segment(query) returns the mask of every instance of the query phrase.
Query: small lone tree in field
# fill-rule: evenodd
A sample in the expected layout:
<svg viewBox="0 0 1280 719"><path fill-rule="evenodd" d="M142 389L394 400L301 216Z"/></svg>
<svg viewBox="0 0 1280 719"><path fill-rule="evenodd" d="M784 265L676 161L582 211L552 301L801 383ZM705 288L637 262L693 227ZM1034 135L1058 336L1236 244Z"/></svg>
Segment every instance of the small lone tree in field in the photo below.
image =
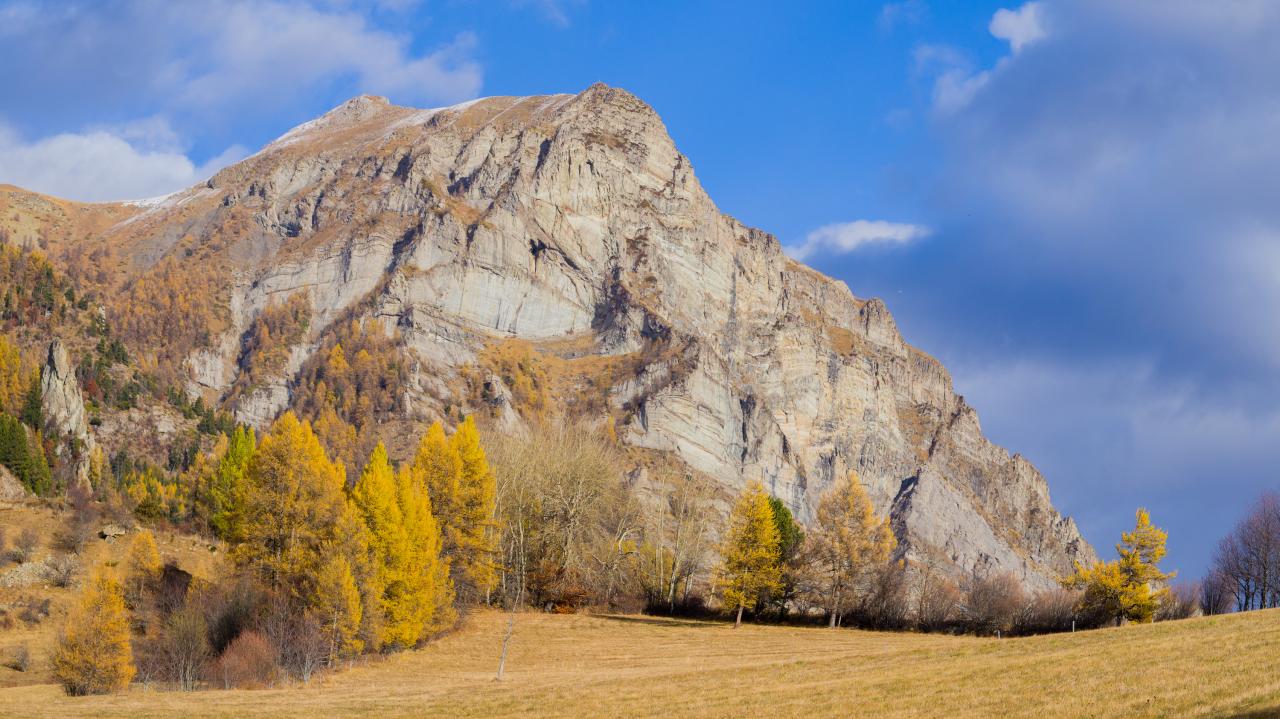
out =
<svg viewBox="0 0 1280 719"><path fill-rule="evenodd" d="M1139 623L1150 623L1169 590L1166 583L1177 573L1163 573L1157 565L1166 553L1167 533L1152 524L1148 511L1140 508L1136 514L1135 530L1122 534L1122 540L1116 547L1120 559L1085 568L1077 563L1075 573L1062 582L1068 588L1083 588L1085 592L1081 602L1081 611L1104 620L1117 620L1122 618Z"/></svg>
<svg viewBox="0 0 1280 719"><path fill-rule="evenodd" d="M62 634L58 639L53 658L54 673L68 694L75 696L109 693L127 688L135 673L130 642L128 618L120 585L103 570L99 568L89 580L77 604L69 614Z"/></svg>
<svg viewBox="0 0 1280 719"><path fill-rule="evenodd" d="M725 607L736 610L735 627L740 626L744 609L754 609L760 596L776 592L781 588L780 537L768 496L760 484L755 481L747 486L731 513L730 523L722 551L722 561L717 582Z"/></svg>

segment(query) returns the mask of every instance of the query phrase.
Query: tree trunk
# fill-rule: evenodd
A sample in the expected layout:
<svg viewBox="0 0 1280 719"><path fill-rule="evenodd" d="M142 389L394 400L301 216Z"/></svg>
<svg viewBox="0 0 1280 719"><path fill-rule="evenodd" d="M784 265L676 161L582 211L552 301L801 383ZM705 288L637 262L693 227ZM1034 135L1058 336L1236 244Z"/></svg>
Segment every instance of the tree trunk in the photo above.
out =
<svg viewBox="0 0 1280 719"><path fill-rule="evenodd" d="M735 629L740 627L742 620L743 610L743 606L740 604L737 609L735 623L734 627Z"/></svg>

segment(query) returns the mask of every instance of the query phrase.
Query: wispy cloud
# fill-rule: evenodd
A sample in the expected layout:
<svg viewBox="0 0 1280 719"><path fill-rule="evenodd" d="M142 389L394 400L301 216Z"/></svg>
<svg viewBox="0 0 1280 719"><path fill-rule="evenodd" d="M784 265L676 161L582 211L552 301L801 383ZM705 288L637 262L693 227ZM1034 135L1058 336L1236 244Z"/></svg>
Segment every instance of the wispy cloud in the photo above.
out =
<svg viewBox="0 0 1280 719"><path fill-rule="evenodd" d="M881 8L878 18L878 28L883 31L890 31L901 25L912 25L920 23L929 16L929 5L923 0L900 0L902 1L885 3Z"/></svg>
<svg viewBox="0 0 1280 719"><path fill-rule="evenodd" d="M993 74L997 73L1025 48L1048 37L1044 7L1040 0L1033 0L1013 10L1001 9L994 13L988 25L988 30L993 36L1010 44L1010 54L999 59L992 68L978 70L964 53L949 45L924 45L917 47L914 58L916 73L933 76L933 110L940 115L952 114L966 107L988 83Z"/></svg>
<svg viewBox="0 0 1280 719"><path fill-rule="evenodd" d="M511 0L512 6L518 8L533 8L548 22L561 28L566 28L572 25L569 6L583 5L587 0Z"/></svg>
<svg viewBox="0 0 1280 719"><path fill-rule="evenodd" d="M864 246L874 244L905 244L928 236L931 232L928 228L918 225L874 220L856 220L849 222L828 224L811 231L802 243L785 247L787 254L797 260L803 260L818 253L841 254L852 252Z"/></svg>

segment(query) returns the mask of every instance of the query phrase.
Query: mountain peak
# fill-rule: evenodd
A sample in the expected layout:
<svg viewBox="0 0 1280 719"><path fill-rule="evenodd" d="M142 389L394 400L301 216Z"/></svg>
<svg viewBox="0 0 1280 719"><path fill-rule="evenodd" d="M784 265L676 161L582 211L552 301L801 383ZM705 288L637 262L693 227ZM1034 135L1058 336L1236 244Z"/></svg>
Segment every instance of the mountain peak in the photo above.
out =
<svg viewBox="0 0 1280 719"><path fill-rule="evenodd" d="M331 348L363 320L377 319L407 379L367 425L395 456L419 423L476 413L512 430L547 412L610 424L633 457L706 476L729 494L759 480L804 520L812 516L817 499L839 478L856 470L880 511L891 511L904 553L939 552L960 571L1009 570L1039 589L1094 553L1049 502L1046 482L1034 468L989 442L943 367L906 343L883 302L857 300L845 286L786 258L772 238L719 212L651 107L626 91L597 82L575 95L495 96L428 110L402 107L378 97L358 96L286 134L258 154L222 171L212 182L147 208L118 207L111 233L82 233L68 212L64 239L47 232L56 256L111 258L96 264L116 287L156 287L175 280L202 287L208 311L190 318L189 340L160 364L181 372L191 391L261 427L286 409L305 410L297 393ZM123 295L111 318L132 328L140 350L173 348L159 332L172 322ZM268 359L244 342L287 314L298 322L285 347ZM518 356L519 372L502 363Z"/></svg>

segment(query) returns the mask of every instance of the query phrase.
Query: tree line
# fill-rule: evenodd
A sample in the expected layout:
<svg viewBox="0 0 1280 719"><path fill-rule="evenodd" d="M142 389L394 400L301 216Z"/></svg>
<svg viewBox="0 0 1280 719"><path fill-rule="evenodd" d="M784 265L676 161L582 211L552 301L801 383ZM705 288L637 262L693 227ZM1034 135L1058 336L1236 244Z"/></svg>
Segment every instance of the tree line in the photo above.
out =
<svg viewBox="0 0 1280 719"><path fill-rule="evenodd" d="M242 427L221 444L197 497L212 532L226 541L231 565L226 575L195 579L175 565L161 566L151 534L138 533L123 577L103 567L94 572L58 643L54 669L70 694L121 689L136 676L192 689L198 682L258 667L248 675L262 683L287 674L306 681L316 671L370 652L388 652L414 647L455 624L460 606L485 598L496 583L495 483L473 422L464 420L450 436L438 422L426 431L411 458L395 467L381 444L375 447L358 477L349 482L342 464L331 460L309 424L286 412L258 442L252 431Z"/></svg>
<svg viewBox="0 0 1280 719"><path fill-rule="evenodd" d="M734 621L793 621L845 626L993 634L1026 634L1177 617L1168 575L1159 569L1167 535L1140 509L1133 531L1122 535L1115 561L1077 568L1058 588L1029 593L1013 574L977 571L960 575L940 550L917 546L905 557L887 516L880 514L855 473L841 478L819 500L807 525L759 484L750 484L735 498L710 481L637 456L603 431L564 423L538 424L526 433L485 435L467 418L450 434L437 422L422 435L411 457L392 463L383 445L375 445L358 474L350 477L309 423L287 412L260 438L244 426L219 439L212 453L199 455L189 471L189 517L227 544L230 568L215 577L191 577L178 567L160 562L149 534L139 533L124 572L95 572L59 647L59 674L69 692L105 691L133 680L183 687L268 684L288 676L301 680L364 655L413 648L453 626L469 607L484 604L549 611L607 610L728 616ZM86 679L87 667L118 666L110 687Z"/></svg>
<svg viewBox="0 0 1280 719"><path fill-rule="evenodd" d="M1212 556L1210 569L1201 586L1200 599L1206 613L1219 613L1280 607L1280 496L1273 492L1264 492L1254 503L1248 512L1226 536L1221 539Z"/></svg>

